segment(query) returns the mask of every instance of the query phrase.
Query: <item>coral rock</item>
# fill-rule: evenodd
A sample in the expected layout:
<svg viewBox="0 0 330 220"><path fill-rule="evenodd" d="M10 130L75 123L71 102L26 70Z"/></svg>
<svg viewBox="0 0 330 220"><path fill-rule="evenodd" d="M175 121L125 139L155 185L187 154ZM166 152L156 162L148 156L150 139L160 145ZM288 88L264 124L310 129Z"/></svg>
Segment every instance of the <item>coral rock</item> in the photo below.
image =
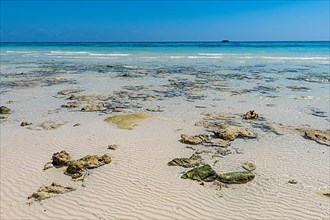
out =
<svg viewBox="0 0 330 220"><path fill-rule="evenodd" d="M73 158L64 150L61 151L53 154L52 159L52 164L56 167L68 166L73 160Z"/></svg>
<svg viewBox="0 0 330 220"><path fill-rule="evenodd" d="M11 111L11 109L5 106L1 106L0 109L0 114L9 114Z"/></svg>
<svg viewBox="0 0 330 220"><path fill-rule="evenodd" d="M238 137L251 138L256 138L258 134L251 130L237 126L234 126L222 124L218 130L214 131L215 136L216 136L222 139L227 140L233 141L234 140Z"/></svg>
<svg viewBox="0 0 330 220"><path fill-rule="evenodd" d="M258 114L255 113L254 110L251 110L249 111L243 115L243 119L249 120L253 119L257 119L258 118Z"/></svg>
<svg viewBox="0 0 330 220"><path fill-rule="evenodd" d="M33 193L32 195L28 197L28 199L32 199L39 202L48 198L56 196L60 194L61 194L73 191L75 190L75 188L67 186L63 186L57 183L53 182L50 186L43 186L39 188L37 192Z"/></svg>
<svg viewBox="0 0 330 220"><path fill-rule="evenodd" d="M330 131L325 131L313 129L310 129L305 131L305 137L309 139L315 140L318 143L323 144L329 146L330 146Z"/></svg>

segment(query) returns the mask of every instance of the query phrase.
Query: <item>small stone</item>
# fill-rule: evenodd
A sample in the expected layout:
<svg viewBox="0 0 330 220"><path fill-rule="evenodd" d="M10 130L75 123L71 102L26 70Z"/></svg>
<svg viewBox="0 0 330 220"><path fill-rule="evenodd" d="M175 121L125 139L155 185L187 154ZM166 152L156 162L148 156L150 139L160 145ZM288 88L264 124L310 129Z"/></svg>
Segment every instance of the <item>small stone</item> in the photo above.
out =
<svg viewBox="0 0 330 220"><path fill-rule="evenodd" d="M53 162L47 162L44 166L43 170L46 170L54 167L55 166L51 163Z"/></svg>
<svg viewBox="0 0 330 220"><path fill-rule="evenodd" d="M80 123L77 123L72 126L74 127L80 126Z"/></svg>
<svg viewBox="0 0 330 220"><path fill-rule="evenodd" d="M78 89L68 89L60 91L57 93L60 95L66 95L74 93L77 93L82 91L84 90Z"/></svg>
<svg viewBox="0 0 330 220"><path fill-rule="evenodd" d="M23 127L28 126L33 124L30 122L24 121L19 125Z"/></svg>
<svg viewBox="0 0 330 220"><path fill-rule="evenodd" d="M297 184L299 182L296 180L292 179L288 181L288 183L293 184Z"/></svg>
<svg viewBox="0 0 330 220"><path fill-rule="evenodd" d="M255 113L254 110L251 110L249 111L243 115L243 119L249 120L253 120L258 118L258 114Z"/></svg>
<svg viewBox="0 0 330 220"><path fill-rule="evenodd" d="M106 106L105 108L103 104L99 104L101 105L92 105L86 106L81 109L81 111L87 112L98 111L102 111L106 110Z"/></svg>
<svg viewBox="0 0 330 220"><path fill-rule="evenodd" d="M243 168L248 171L250 171L250 172L255 170L256 169L256 165L252 162L246 162L242 165L242 169Z"/></svg>
<svg viewBox="0 0 330 220"><path fill-rule="evenodd" d="M116 150L118 147L119 146L115 144L112 144L108 145L107 149L114 150Z"/></svg>
<svg viewBox="0 0 330 220"><path fill-rule="evenodd" d="M11 111L11 109L5 106L1 106L0 109L0 114L9 114Z"/></svg>

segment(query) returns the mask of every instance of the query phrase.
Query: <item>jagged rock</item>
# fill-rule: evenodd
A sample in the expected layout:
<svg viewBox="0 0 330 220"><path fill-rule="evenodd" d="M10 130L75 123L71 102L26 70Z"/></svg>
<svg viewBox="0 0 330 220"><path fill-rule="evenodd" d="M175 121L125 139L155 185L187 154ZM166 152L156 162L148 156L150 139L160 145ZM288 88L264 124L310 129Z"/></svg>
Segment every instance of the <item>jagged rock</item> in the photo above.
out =
<svg viewBox="0 0 330 220"><path fill-rule="evenodd" d="M66 90L59 91L58 94L61 95L66 95L74 93L77 93L82 91L84 90L78 89L64 89Z"/></svg>
<svg viewBox="0 0 330 220"><path fill-rule="evenodd" d="M198 155L193 154L191 157L187 158L176 158L169 162L168 163L169 166L181 166L187 168L199 166L202 160L202 157Z"/></svg>
<svg viewBox="0 0 330 220"><path fill-rule="evenodd" d="M5 106L1 106L0 109L0 114L9 114L11 111L11 109Z"/></svg>
<svg viewBox="0 0 330 220"><path fill-rule="evenodd" d="M53 154L52 159L52 164L56 167L68 166L73 160L74 162L74 159L64 150L61 151Z"/></svg>
<svg viewBox="0 0 330 220"><path fill-rule="evenodd" d="M231 184L240 184L248 182L254 179L255 175L253 173L245 171L241 171L243 172L233 172L220 174L218 177L218 180L221 182Z"/></svg>
<svg viewBox="0 0 330 220"><path fill-rule="evenodd" d="M258 134L251 130L237 126L228 125L222 124L218 130L214 131L215 136L225 140L229 140L232 141L234 140L238 137L251 138L256 138Z"/></svg>
<svg viewBox="0 0 330 220"><path fill-rule="evenodd" d="M181 176L181 178L186 179L190 179L198 181L210 182L216 180L218 176L216 172L212 169L210 165L209 166L208 164L201 167L193 168L195 169L190 170Z"/></svg>
<svg viewBox="0 0 330 220"><path fill-rule="evenodd" d="M138 122L149 117L150 117L150 115L146 113L141 112L137 112L137 113L128 114L120 115L116 115L106 118L105 121L107 122L116 124L119 128L124 129L132 129L135 125Z"/></svg>
<svg viewBox="0 0 330 220"><path fill-rule="evenodd" d="M99 104L101 105L93 105L85 106L80 110L86 112L98 111L102 111L106 110L106 106L105 108L103 104Z"/></svg>
<svg viewBox="0 0 330 220"><path fill-rule="evenodd" d="M33 124L30 122L24 121L19 125L23 127L28 126Z"/></svg>
<svg viewBox="0 0 330 220"><path fill-rule="evenodd" d="M242 165L242 169L243 168L248 171L254 171L256 169L256 165L252 162L246 162Z"/></svg>
<svg viewBox="0 0 330 220"><path fill-rule="evenodd" d="M76 161L72 161L67 168L65 175L66 174L70 176L74 179L76 179L82 177L87 169L93 169L102 166L111 162L111 156L108 154L104 154L103 156L93 155L88 155Z"/></svg>
<svg viewBox="0 0 330 220"><path fill-rule="evenodd" d="M243 115L243 119L249 120L253 119L257 119L258 118L258 114L255 113L254 110L251 110L249 111Z"/></svg>
<svg viewBox="0 0 330 220"><path fill-rule="evenodd" d="M181 134L181 139L182 143L190 144L195 145L201 144L202 143L210 137L206 134L201 134L193 136L190 136L186 134Z"/></svg>
<svg viewBox="0 0 330 220"><path fill-rule="evenodd" d="M311 139L316 141L317 143L322 144L329 146L330 146L330 131L325 131L313 129L306 129L304 134L306 138Z"/></svg>
<svg viewBox="0 0 330 220"><path fill-rule="evenodd" d="M60 184L54 182L49 186L43 186L39 188L37 192L33 193L32 195L28 197L28 199L32 199L35 201L39 202L43 200L47 199L51 197L58 196L56 195L62 194L76 190L75 188L68 186L64 186ZM28 204L31 204L32 200L31 202Z"/></svg>
<svg viewBox="0 0 330 220"><path fill-rule="evenodd" d="M119 146L115 144L112 144L108 145L107 149L114 150L116 150L118 147Z"/></svg>

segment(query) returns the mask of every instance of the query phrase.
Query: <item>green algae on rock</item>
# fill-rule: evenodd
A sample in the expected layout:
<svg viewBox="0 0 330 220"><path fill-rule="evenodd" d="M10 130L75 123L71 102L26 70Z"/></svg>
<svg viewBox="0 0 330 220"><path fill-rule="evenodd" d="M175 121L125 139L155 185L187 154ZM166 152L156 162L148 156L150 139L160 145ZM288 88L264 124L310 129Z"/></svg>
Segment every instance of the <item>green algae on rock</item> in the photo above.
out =
<svg viewBox="0 0 330 220"><path fill-rule="evenodd" d="M189 168L199 166L202 160L202 157L198 155L194 154L191 157L187 158L176 158L169 162L168 163L169 166L181 166L187 168Z"/></svg>
<svg viewBox="0 0 330 220"><path fill-rule="evenodd" d="M220 174L218 177L218 180L221 182L231 184L239 184L246 183L254 179L255 175L253 173L245 171L241 171L243 172L233 172Z"/></svg>
<svg viewBox="0 0 330 220"><path fill-rule="evenodd" d="M149 117L150 117L150 115L146 113L140 112L136 112L138 113L126 114L120 115L116 115L106 118L105 121L107 122L116 124L119 128L124 129L132 129L136 124L138 122Z"/></svg>
<svg viewBox="0 0 330 220"><path fill-rule="evenodd" d="M206 134L201 134L193 136L190 136L186 134L181 134L181 142L184 143L188 144L197 145L202 143L208 139L210 137Z"/></svg>
<svg viewBox="0 0 330 220"><path fill-rule="evenodd" d="M38 189L37 192L34 193L27 198L30 199L34 199L28 203L29 204L30 204L34 201L33 200L39 202L46 199L62 194L76 190L75 188L68 186L64 186L60 184L53 182L51 185L47 186L43 186Z"/></svg>
<svg viewBox="0 0 330 220"><path fill-rule="evenodd" d="M9 114L11 111L11 109L5 106L1 106L0 109L0 114Z"/></svg>
<svg viewBox="0 0 330 220"><path fill-rule="evenodd" d="M203 166L195 168L191 170L190 170L181 176L181 178L186 179L190 179L198 181L211 182L217 179L218 176L216 172L212 169L210 165L207 164Z"/></svg>

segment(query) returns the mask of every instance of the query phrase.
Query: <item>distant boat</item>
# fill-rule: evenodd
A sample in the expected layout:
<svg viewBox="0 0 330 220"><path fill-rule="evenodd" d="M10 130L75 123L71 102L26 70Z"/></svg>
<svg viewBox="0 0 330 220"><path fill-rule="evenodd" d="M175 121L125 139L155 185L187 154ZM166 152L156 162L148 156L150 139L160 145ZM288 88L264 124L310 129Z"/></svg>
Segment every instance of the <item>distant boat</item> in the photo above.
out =
<svg viewBox="0 0 330 220"><path fill-rule="evenodd" d="M228 43L230 41L228 40L223 40L220 42L224 43Z"/></svg>

